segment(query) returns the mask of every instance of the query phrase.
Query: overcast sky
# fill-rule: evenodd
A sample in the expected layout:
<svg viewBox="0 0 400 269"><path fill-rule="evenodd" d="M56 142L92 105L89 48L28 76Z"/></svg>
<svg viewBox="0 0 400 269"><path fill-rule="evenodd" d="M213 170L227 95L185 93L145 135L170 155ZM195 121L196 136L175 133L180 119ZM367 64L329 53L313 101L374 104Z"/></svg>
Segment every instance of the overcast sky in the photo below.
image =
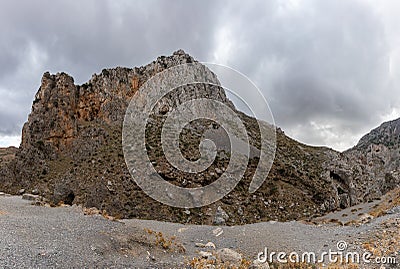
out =
<svg viewBox="0 0 400 269"><path fill-rule="evenodd" d="M400 117L400 1L349 1L294 0L268 1L148 1L78 1L11 1L0 1L0 146L19 145L22 125L27 119L34 96L39 87L42 74L47 70L53 73L64 71L72 75L77 83L82 83L106 67L125 66L131 67L143 65L162 55L169 55L180 47L198 60L228 65L245 74L256 83L268 100L276 122L289 136L311 145L324 145L340 150L350 147L356 143L361 136L384 121Z"/></svg>

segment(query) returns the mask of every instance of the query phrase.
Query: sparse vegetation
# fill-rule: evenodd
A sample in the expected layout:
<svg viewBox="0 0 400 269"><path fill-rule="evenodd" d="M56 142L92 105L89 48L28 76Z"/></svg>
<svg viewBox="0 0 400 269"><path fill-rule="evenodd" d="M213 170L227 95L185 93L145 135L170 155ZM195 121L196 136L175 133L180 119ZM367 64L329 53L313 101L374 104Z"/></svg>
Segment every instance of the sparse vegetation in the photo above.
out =
<svg viewBox="0 0 400 269"><path fill-rule="evenodd" d="M330 264L325 266L318 264L298 263L293 263L279 264L275 263L271 265L270 266L271 269L359 269L359 265L355 264L338 264L340 263L334 264Z"/></svg>
<svg viewBox="0 0 400 269"><path fill-rule="evenodd" d="M232 265L227 263L223 263L220 259L216 258L217 259L208 259L200 257L195 257L186 263L190 268L195 269L205 269L209 268L222 269L247 269L251 267L252 261L243 258L240 265ZM317 264L301 263L294 263L290 262L286 263L278 263L274 262L268 266L272 269L360 269L359 265L350 263L351 264L344 264L337 263L326 265Z"/></svg>
<svg viewBox="0 0 400 269"><path fill-rule="evenodd" d="M385 222L381 225L383 227L372 235L369 240L363 243L363 248L365 249L374 255L374 257L387 257L394 256L398 255L398 252L400 248L400 219L392 219Z"/></svg>
<svg viewBox="0 0 400 269"><path fill-rule="evenodd" d="M155 245L164 249L165 250L172 252L177 252L182 253L186 252L184 246L176 241L176 237L175 236L167 237L161 232L157 232L150 229L145 229L146 232L150 235L154 236L155 241Z"/></svg>
<svg viewBox="0 0 400 269"><path fill-rule="evenodd" d="M396 188L385 195L385 199L375 206L369 213L370 214L375 217L378 217L386 214L386 211L396 206L400 206L400 188Z"/></svg>
<svg viewBox="0 0 400 269"><path fill-rule="evenodd" d="M200 257L195 257L188 261L187 264L192 269L206 269L210 268L219 269L248 269L252 262L244 258L241 261L240 265L233 265L228 263L224 263L222 260L217 257L216 259L207 259Z"/></svg>

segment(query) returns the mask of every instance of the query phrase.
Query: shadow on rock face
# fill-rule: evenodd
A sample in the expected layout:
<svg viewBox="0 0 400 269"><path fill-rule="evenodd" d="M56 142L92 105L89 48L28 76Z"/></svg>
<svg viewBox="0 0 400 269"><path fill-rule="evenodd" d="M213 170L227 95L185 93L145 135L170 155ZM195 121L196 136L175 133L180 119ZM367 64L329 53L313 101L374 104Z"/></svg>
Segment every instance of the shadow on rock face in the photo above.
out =
<svg viewBox="0 0 400 269"><path fill-rule="evenodd" d="M56 185L54 190L53 199L53 200L55 204L60 204L58 203L63 202L65 204L72 205L75 198L75 194L74 193L68 186L68 185L60 183L61 184Z"/></svg>

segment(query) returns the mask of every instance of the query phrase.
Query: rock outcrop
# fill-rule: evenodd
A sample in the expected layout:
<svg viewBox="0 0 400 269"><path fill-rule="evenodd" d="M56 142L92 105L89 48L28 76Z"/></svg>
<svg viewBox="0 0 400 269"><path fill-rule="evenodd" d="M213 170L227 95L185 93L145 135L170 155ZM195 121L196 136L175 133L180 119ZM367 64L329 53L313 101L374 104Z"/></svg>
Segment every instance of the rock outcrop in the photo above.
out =
<svg viewBox="0 0 400 269"><path fill-rule="evenodd" d="M11 168L10 170L11 163L15 162L15 157L18 151L19 150L15 147L10 147L6 148L0 148L0 179L4 182L0 183L0 185L1 185L5 183L14 179L12 172Z"/></svg>
<svg viewBox="0 0 400 269"><path fill-rule="evenodd" d="M277 143L276 157L270 173L262 186L253 194L248 193L248 187L258 162L257 153L259 132L257 121L236 110L246 126L253 152L243 179L232 192L219 201L204 207L187 210L166 206L147 196L136 184L127 170L121 144L122 124L127 106L138 90L150 77L168 68L184 63L196 62L193 58L182 51L177 51L172 56L162 57L144 67L104 69L100 74L96 74L85 84L75 85L73 78L63 72L53 75L45 73L32 106L32 111L23 128L21 147L16 150L15 157L3 162L0 174L0 190L17 194L20 189L32 190L37 189L40 195L55 203L81 204L87 208L95 207L117 217L153 219L185 223L212 224L215 219L215 212L224 212L223 219L227 225L250 223L269 220L289 220L309 218L341 207L345 207L377 197L399 185L399 121L385 124L362 139L358 145L342 154L324 147L313 147L302 144L288 137L279 128L276 133ZM220 155L209 169L198 175L176 171L161 154L158 131L165 113L188 98L206 97L218 100L235 109L220 86L189 85L177 90L167 97L167 102L159 105L155 112L153 130L147 138L150 150L149 157L160 175L173 184L184 187L195 187L207 185L217 179L229 162L229 157ZM182 135L182 153L188 159L198 159L198 143L200 135L215 127L213 122L205 120L191 124Z"/></svg>
<svg viewBox="0 0 400 269"><path fill-rule="evenodd" d="M0 165L4 164L8 164L10 162L15 159L15 155L18 150L16 147L10 147L6 148L0 148Z"/></svg>
<svg viewBox="0 0 400 269"><path fill-rule="evenodd" d="M384 123L380 126L361 138L357 145L352 148L333 158L330 163L330 175L335 184L338 191L341 202L340 206L344 208L362 202L375 199L400 185L400 119Z"/></svg>

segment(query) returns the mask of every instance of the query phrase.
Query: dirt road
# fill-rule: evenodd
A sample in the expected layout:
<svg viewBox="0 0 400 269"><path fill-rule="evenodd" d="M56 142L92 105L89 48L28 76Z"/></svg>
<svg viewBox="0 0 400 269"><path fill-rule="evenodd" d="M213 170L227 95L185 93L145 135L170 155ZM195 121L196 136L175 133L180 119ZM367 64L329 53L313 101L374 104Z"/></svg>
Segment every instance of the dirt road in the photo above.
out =
<svg viewBox="0 0 400 269"><path fill-rule="evenodd" d="M359 227L333 225L313 225L296 222L281 223L275 222L260 223L241 226L225 227L186 225L145 220L134 220L111 221L100 215L85 215L79 206L51 208L31 205L30 201L22 200L20 196L3 197L0 200L0 268L166 268L185 268L185 264L202 249L196 243L212 242L217 249L228 248L238 251L251 260L256 259L258 253L267 247L269 251L279 252L283 251L288 252L295 251L300 253L305 251L319 253L330 250L337 250L338 241L346 241L349 250L361 251L361 243L366 242L374 234L382 229L382 224L390 220L400 220L400 213L383 216Z"/></svg>

